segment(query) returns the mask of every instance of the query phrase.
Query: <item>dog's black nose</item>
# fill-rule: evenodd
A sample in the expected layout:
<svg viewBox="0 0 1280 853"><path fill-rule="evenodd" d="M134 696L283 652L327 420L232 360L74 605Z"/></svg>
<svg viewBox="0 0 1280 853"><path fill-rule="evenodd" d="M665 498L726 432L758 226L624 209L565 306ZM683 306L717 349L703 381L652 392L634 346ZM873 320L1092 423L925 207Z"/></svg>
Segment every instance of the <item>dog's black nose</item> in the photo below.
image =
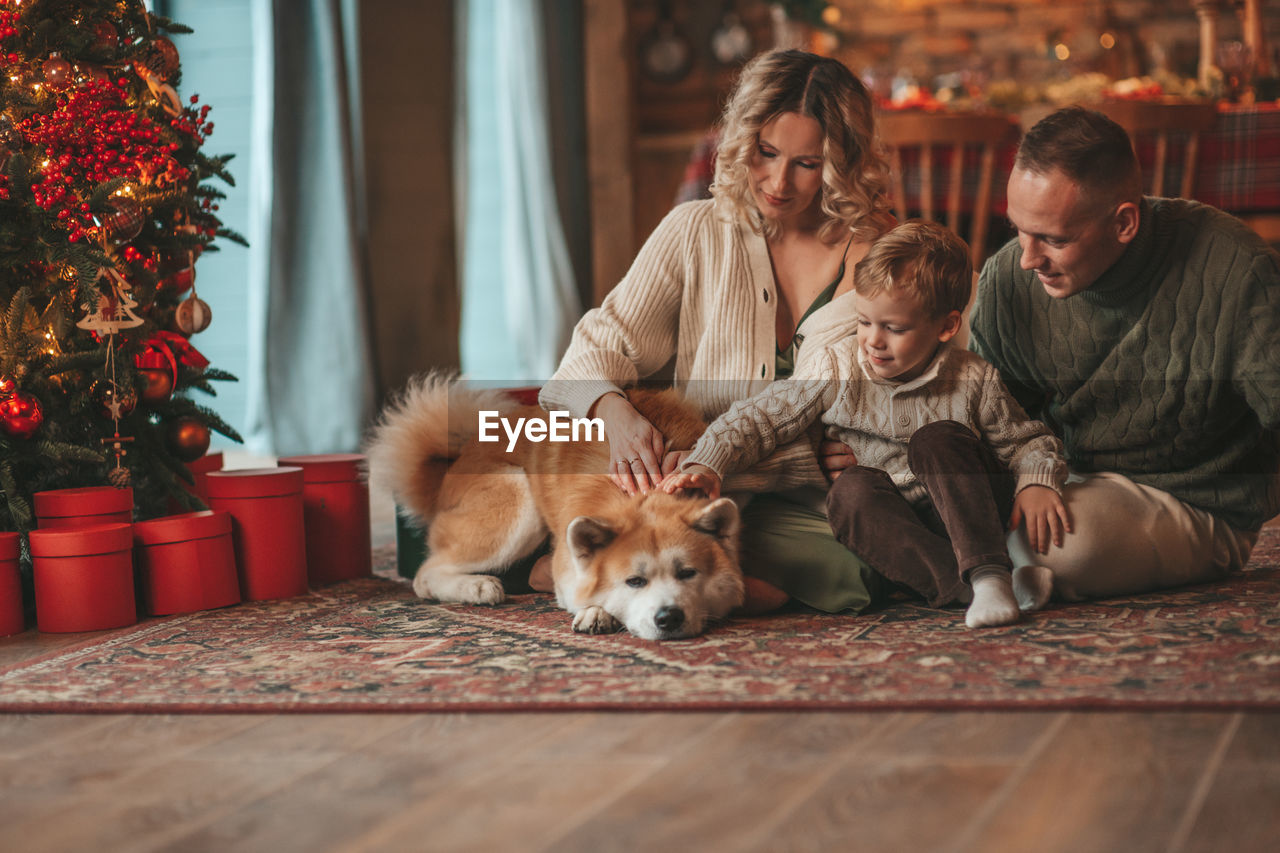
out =
<svg viewBox="0 0 1280 853"><path fill-rule="evenodd" d="M681 609L677 607L663 607L657 611L654 618L656 626L661 630L665 632L671 632L680 628L683 624L685 619L685 615Z"/></svg>

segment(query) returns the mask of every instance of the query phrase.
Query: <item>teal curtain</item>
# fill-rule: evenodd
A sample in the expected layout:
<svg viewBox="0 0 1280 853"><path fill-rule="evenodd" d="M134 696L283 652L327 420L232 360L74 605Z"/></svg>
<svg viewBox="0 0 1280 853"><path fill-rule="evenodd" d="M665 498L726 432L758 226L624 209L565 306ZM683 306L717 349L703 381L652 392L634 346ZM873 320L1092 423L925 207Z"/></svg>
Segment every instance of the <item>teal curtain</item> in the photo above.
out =
<svg viewBox="0 0 1280 853"><path fill-rule="evenodd" d="M367 326L367 292L358 110L356 0L277 0L252 3L253 25L270 36L259 39L257 92L268 93L254 115L256 163L265 164L253 183L249 237L258 249L250 269L249 354L247 437L250 449L281 454L325 453L355 450L372 411L374 390Z"/></svg>
<svg viewBox="0 0 1280 853"><path fill-rule="evenodd" d="M540 383L553 373L582 309L560 214L553 174L542 3L525 0L471 0L460 8L461 57L459 112L462 160L459 199L463 229L461 366L467 377L516 385Z"/></svg>

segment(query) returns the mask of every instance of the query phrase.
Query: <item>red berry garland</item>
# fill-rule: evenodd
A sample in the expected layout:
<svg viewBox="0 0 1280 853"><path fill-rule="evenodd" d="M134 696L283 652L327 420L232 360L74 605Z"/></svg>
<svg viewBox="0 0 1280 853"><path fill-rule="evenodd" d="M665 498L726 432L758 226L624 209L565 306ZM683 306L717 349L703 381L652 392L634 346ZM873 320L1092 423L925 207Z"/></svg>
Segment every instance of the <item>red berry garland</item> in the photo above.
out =
<svg viewBox="0 0 1280 853"><path fill-rule="evenodd" d="M58 99L56 108L47 114L33 114L18 125L28 142L44 148L41 176L31 185L37 205L53 213L68 231L73 242L99 233L85 201L95 185L119 176L138 180L144 175L154 181L179 182L189 179L191 173L170 155L180 147L176 142L164 143L160 127L148 117L132 111L126 102L127 90L116 81L92 81ZM195 112L187 109L183 117L189 124L173 126L193 137L199 144L205 140L194 127Z"/></svg>

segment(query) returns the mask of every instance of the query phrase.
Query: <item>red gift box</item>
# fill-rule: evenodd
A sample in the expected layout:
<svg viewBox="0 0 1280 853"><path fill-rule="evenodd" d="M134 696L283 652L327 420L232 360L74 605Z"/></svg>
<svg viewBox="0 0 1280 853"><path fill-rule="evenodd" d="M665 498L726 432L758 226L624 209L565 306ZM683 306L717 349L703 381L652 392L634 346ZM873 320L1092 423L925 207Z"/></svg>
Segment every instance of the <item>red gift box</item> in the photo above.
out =
<svg viewBox="0 0 1280 853"><path fill-rule="evenodd" d="M42 529L76 527L106 524L128 524L132 523L133 499L132 488L97 487L73 488L38 492L33 495L38 527Z"/></svg>
<svg viewBox="0 0 1280 853"><path fill-rule="evenodd" d="M20 536L17 532L0 532L0 637L20 633L25 630L21 577L19 572Z"/></svg>
<svg viewBox="0 0 1280 853"><path fill-rule="evenodd" d="M308 591L305 543L305 529L302 498L303 472L297 466L210 472L207 476L210 509L227 512L232 517L234 550L242 597L247 601L286 598L304 594Z"/></svg>
<svg viewBox="0 0 1280 853"><path fill-rule="evenodd" d="M101 630L133 625L137 620L132 562L132 530L129 524L104 524L73 528L38 529L30 532L38 629L47 632L75 632Z"/></svg>
<svg viewBox="0 0 1280 853"><path fill-rule="evenodd" d="M198 511L136 523L133 528L136 562L146 605L150 613L157 615L179 614L239 604L240 593L233 546L231 517L226 512Z"/></svg>
<svg viewBox="0 0 1280 853"><path fill-rule="evenodd" d="M195 485L186 487L207 503L208 499L207 484L207 474L216 471L223 470L224 456L221 451L213 451L187 464L188 470L192 473Z"/></svg>
<svg viewBox="0 0 1280 853"><path fill-rule="evenodd" d="M370 506L368 486L362 475L363 454L331 454L288 457L278 460L278 465L302 468L304 478L303 497L308 575L312 586L321 586L352 578L367 577L372 574Z"/></svg>

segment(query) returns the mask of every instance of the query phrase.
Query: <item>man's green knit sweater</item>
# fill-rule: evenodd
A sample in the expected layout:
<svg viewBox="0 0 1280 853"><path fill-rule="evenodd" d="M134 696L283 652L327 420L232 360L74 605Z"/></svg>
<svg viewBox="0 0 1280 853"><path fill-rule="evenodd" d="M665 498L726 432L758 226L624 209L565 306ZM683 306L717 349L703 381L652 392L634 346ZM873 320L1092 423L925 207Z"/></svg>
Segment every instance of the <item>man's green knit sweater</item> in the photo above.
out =
<svg viewBox="0 0 1280 853"><path fill-rule="evenodd" d="M1210 207L1186 200L1146 198L1141 207L1139 232L1119 260L1086 291L1064 299L1048 297L1034 273L1020 269L1021 250L1016 240L1003 247L983 268L972 318L971 348L994 364L1017 399L1033 417L1041 417L1063 440L1071 470L1083 473L1110 471L1167 492L1188 504L1212 513L1238 529L1253 531L1280 510L1280 258L1238 220Z"/></svg>

